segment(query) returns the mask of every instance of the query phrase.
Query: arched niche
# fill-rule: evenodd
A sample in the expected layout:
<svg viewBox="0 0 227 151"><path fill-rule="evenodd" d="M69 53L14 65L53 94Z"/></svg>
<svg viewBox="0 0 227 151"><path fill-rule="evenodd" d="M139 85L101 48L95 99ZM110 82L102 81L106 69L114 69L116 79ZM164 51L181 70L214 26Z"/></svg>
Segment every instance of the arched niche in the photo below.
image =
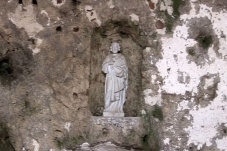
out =
<svg viewBox="0 0 227 151"><path fill-rule="evenodd" d="M141 110L143 103L141 98L142 86L142 52L145 46L145 41L141 39L140 34L139 28L131 22L126 20L116 21L111 20L102 26L94 29L91 39L90 56L91 56L90 61L90 77L89 81L90 85L89 92L89 104L92 115L97 116L102 116L103 111L104 107L104 94L105 74L101 70L102 63L107 55L110 54L110 48L111 42L116 41L120 43L121 49L121 53L125 56L129 70L128 72L129 76L129 86L127 92L127 97L126 102L124 106L124 110L125 116L137 116Z"/></svg>

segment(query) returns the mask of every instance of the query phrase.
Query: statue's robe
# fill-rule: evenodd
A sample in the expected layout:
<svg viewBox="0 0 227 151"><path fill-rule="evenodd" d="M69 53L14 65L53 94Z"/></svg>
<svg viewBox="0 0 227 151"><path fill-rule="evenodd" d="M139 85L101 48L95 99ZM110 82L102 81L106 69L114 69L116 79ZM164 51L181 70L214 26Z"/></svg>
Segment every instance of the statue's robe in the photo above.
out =
<svg viewBox="0 0 227 151"><path fill-rule="evenodd" d="M112 55L108 55L105 59L102 66L102 70L105 74L106 72L105 89L105 107L104 112L108 112L123 113L123 106L125 102L126 97L126 93L128 82L128 69L125 58L122 54L110 54Z"/></svg>

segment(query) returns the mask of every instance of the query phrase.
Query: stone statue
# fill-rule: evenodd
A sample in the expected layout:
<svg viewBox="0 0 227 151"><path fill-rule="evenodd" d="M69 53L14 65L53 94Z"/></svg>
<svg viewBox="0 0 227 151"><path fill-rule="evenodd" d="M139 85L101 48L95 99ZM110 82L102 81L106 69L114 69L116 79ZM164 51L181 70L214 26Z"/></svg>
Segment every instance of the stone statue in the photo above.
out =
<svg viewBox="0 0 227 151"><path fill-rule="evenodd" d="M120 51L120 47L119 43L115 42L114 41L111 45L110 50L113 53L106 57L102 65L102 70L105 74L106 72L105 89L105 107L104 109L103 116L122 117L124 116L123 107L124 104L126 99L126 92L128 85L128 69L125 58L122 54L118 53Z"/></svg>

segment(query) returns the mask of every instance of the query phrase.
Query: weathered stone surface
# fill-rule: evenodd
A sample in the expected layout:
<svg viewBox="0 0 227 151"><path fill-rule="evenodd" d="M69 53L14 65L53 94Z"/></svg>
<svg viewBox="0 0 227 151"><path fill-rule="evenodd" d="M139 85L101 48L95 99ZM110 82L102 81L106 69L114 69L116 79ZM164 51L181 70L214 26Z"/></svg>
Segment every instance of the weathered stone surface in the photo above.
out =
<svg viewBox="0 0 227 151"><path fill-rule="evenodd" d="M143 121L140 117L98 117L92 116L90 126L90 130L89 134L91 141L92 144L95 144L99 142L103 142L110 141L117 144L122 144L125 146L130 146L134 148L142 148L142 142L141 138L146 134L146 131L143 126L144 126Z"/></svg>
<svg viewBox="0 0 227 151"><path fill-rule="evenodd" d="M110 42L118 39L122 46L122 52L126 57L129 68L129 86L127 100L124 110L126 116L142 116L147 131L146 135L142 136L143 150L163 150L167 151L186 150L199 150L204 151L227 150L226 123L227 119L226 112L227 108L226 99L227 82L226 65L227 58L226 47L227 25L226 0L211 0L165 0L161 1L155 0L144 1L134 0L101 0L97 1L85 0L50 0L46 1L22 0L2 0L0 6L0 119L7 129L7 133L3 132L2 139L0 146L5 143L12 146L11 150L51 151L72 150L82 143L97 140L89 136L90 120L91 115L102 115L104 103L104 76L100 70L100 66L109 49ZM166 28L156 30L155 23L158 19L164 22ZM124 146L125 139L117 145ZM155 6L154 10L150 8L150 3ZM139 143L133 145L142 146Z"/></svg>

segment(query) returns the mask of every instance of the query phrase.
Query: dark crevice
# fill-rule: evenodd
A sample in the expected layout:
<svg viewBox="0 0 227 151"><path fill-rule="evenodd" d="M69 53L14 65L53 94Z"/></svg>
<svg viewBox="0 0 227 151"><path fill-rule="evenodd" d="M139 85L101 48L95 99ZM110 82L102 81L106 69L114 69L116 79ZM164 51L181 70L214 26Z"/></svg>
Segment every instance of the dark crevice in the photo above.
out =
<svg viewBox="0 0 227 151"><path fill-rule="evenodd" d="M62 0L57 0L57 4L63 3L62 2Z"/></svg>
<svg viewBox="0 0 227 151"><path fill-rule="evenodd" d="M12 68L9 62L9 58L5 58L1 60L0 63L0 74L3 75L11 75L13 72Z"/></svg>
<svg viewBox="0 0 227 151"><path fill-rule="evenodd" d="M32 0L32 4L33 4L37 5L37 3L38 5L37 0Z"/></svg>
<svg viewBox="0 0 227 151"><path fill-rule="evenodd" d="M19 4L23 4L23 1L21 0L19 0Z"/></svg>
<svg viewBox="0 0 227 151"><path fill-rule="evenodd" d="M61 26L57 26L56 29L56 31L62 31L62 27Z"/></svg>
<svg viewBox="0 0 227 151"><path fill-rule="evenodd" d="M81 2L78 0L72 0L72 3L75 5L79 5Z"/></svg>
<svg viewBox="0 0 227 151"><path fill-rule="evenodd" d="M0 150L3 151L15 151L15 149L12 144L10 139L9 130L9 129L6 124L2 121L0 121Z"/></svg>
<svg viewBox="0 0 227 151"><path fill-rule="evenodd" d="M79 27L74 27L73 30L74 32L78 32L79 31Z"/></svg>

